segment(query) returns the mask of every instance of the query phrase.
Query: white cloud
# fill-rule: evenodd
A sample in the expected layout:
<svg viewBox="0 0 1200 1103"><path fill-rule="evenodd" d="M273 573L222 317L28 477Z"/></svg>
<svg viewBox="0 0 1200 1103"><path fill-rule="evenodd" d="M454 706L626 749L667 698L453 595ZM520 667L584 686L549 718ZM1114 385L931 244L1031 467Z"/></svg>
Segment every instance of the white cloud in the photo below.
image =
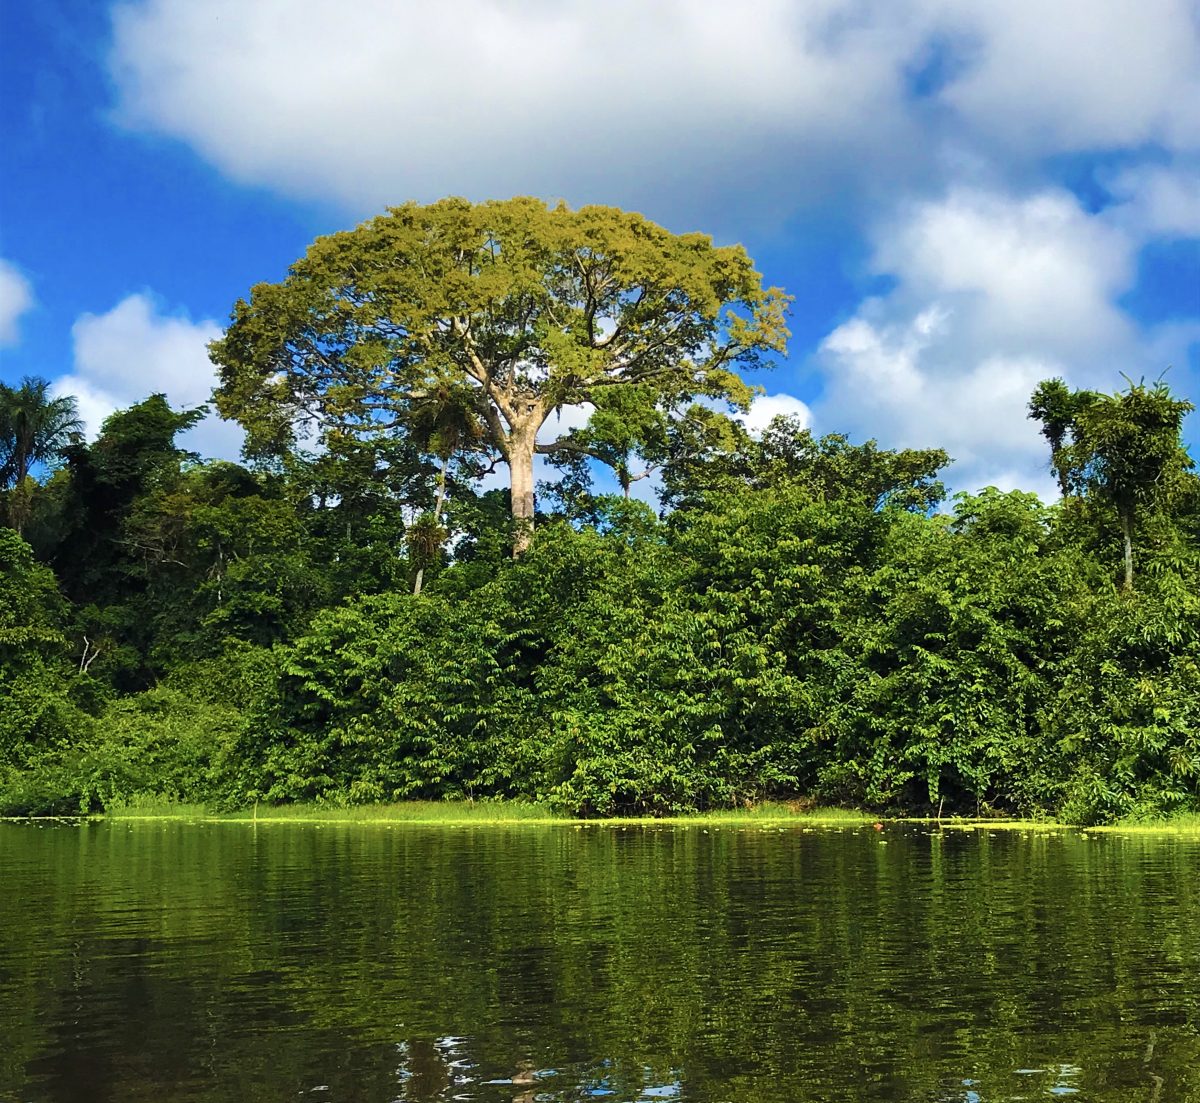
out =
<svg viewBox="0 0 1200 1103"><path fill-rule="evenodd" d="M111 67L120 90L120 115L128 124L184 138L231 176L307 197L333 198L360 212L398 201L454 193L480 198L525 193L638 206L670 197L672 211L716 207L744 187L747 163L754 163L761 193L772 181L761 169L790 160L788 173L773 173L776 192L825 184L865 160L882 163L909 127L899 103L903 77L899 63L918 35L892 0L746 1L735 19L719 0L555 4L540 0L448 0L440 5L367 0L349 6L329 0L146 0L117 7Z"/></svg>
<svg viewBox="0 0 1200 1103"><path fill-rule="evenodd" d="M747 413L733 415L744 424L748 432L756 436L764 430L773 419L780 416L798 418L806 429L812 422L812 415L810 409L803 401L789 394L782 393L774 395L760 395L755 397Z"/></svg>
<svg viewBox="0 0 1200 1103"><path fill-rule="evenodd" d="M1155 376L1167 365L1157 360L1167 349L1182 350L1193 332L1143 333L1114 304L1131 280L1138 241L1103 215L1088 215L1071 196L1052 190L1022 197L957 189L938 201L911 207L904 217L880 226L874 265L897 279L891 293L863 301L855 315L826 336L816 359L826 385L816 413L821 423L876 437L890 446L946 448L958 462L950 478L961 489L990 484L1048 487L1043 441L1025 413L1029 394L1040 379L1061 374L1073 385L1111 389L1122 384L1118 372Z"/></svg>
<svg viewBox="0 0 1200 1103"><path fill-rule="evenodd" d="M895 277L895 290L866 302L825 340L815 360L827 379L816 420L894 444L946 446L961 459L954 478L965 483L1042 478L1042 442L1023 414L1030 386L1045 375L1062 373L1075 385L1120 386L1117 371L1154 376L1194 338L1181 329L1146 334L1117 304L1136 276L1137 251L1152 237L1200 233L1200 18L1193 0L1016 0L1001 4L946 0L747 0L735 14L720 0L617 0L605 5L578 0L361 0L348 6L331 0L127 0L115 7L111 70L118 92L117 116L128 126L181 138L232 178L371 214L386 204L453 193L477 199L521 193L638 207L676 228L744 229L753 215L773 220L824 200L845 210L863 198L881 215L874 228L874 271ZM1097 216L1062 189L1040 187L1045 157L1075 151L1128 153L1133 164L1107 182L1117 204ZM760 399L747 425L789 397Z"/></svg>
<svg viewBox="0 0 1200 1103"><path fill-rule="evenodd" d="M595 408L592 404L586 403L567 404L551 412L539 431L537 437L539 443L545 444L564 436L575 430L580 429L586 426Z"/></svg>
<svg viewBox="0 0 1200 1103"><path fill-rule="evenodd" d="M1191 0L1024 0L992 5L956 0L745 0L735 15L721 1L451 0L431 5L408 0L207 0L128 0L114 8L111 68L119 93L118 116L129 125L182 138L232 177L308 198L333 199L360 213L410 198L426 200L451 192L478 198L525 193L644 207L673 223L703 215L709 226L733 205L748 214L859 188L877 196L915 179L934 180L947 162L981 156L1001 165L1062 150L1136 148L1155 143L1174 151L1200 148L1200 34ZM921 69L939 69L925 95L913 94L909 81Z"/></svg>
<svg viewBox="0 0 1200 1103"><path fill-rule="evenodd" d="M1109 190L1123 205L1114 210L1111 217L1137 235L1147 237L1200 237L1200 164L1183 165L1144 165L1127 167L1108 182Z"/></svg>
<svg viewBox="0 0 1200 1103"><path fill-rule="evenodd" d="M964 40L970 64L946 87L942 98L975 133L986 135L1017 151L1040 154L1073 150L1125 148L1157 143L1179 149L1200 147L1200 34L1193 0L1013 0L997 3L973 3L960 0L929 0L939 22Z"/></svg>
<svg viewBox="0 0 1200 1103"><path fill-rule="evenodd" d="M19 340L18 323L21 316L32 306L34 301L31 287L28 281L16 267L0 257L0 346L15 344Z"/></svg>
<svg viewBox="0 0 1200 1103"><path fill-rule="evenodd" d="M175 408L198 406L208 401L216 379L205 347L222 332L213 320L194 322L183 316L163 315L150 295L133 293L104 314L82 314L72 328L75 364L71 373L55 381L56 393L75 395L89 435L96 435L102 422L110 413L139 401L154 393L163 393ZM179 439L181 445L209 456L232 459L237 456L243 438L240 428L211 415Z"/></svg>
<svg viewBox="0 0 1200 1103"><path fill-rule="evenodd" d="M1027 471L1043 449L1036 428L1026 418L1026 403L1038 380L1065 372L1062 363L1033 356L1021 359L982 357L965 345L950 315L940 315L937 328L929 328L929 312L911 318L873 323L860 316L835 330L822 345L822 358L827 374L827 389L821 404L822 420L848 427L859 434L879 437L886 445L902 447L944 447L958 461L954 477L980 486L995 481L998 472L1011 470L1015 463Z"/></svg>
<svg viewBox="0 0 1200 1103"><path fill-rule="evenodd" d="M1082 344L1100 349L1123 337L1128 323L1111 304L1112 294L1126 287L1133 276L1133 251L1130 240L1102 220L1089 216L1069 193L1050 189L1019 199L999 193L957 188L940 200L915 205L882 229L875 259L876 268L899 277L909 295L953 305L967 316L977 338L998 351L1022 352L1029 347L1078 349Z"/></svg>
<svg viewBox="0 0 1200 1103"><path fill-rule="evenodd" d="M213 387L213 367L208 358L206 344L220 336L221 329L213 320L195 323L184 317L163 315L148 294L130 294L104 315L87 313L79 317L72 328L76 372L121 401L134 401L159 390L177 404L192 406L207 402Z"/></svg>

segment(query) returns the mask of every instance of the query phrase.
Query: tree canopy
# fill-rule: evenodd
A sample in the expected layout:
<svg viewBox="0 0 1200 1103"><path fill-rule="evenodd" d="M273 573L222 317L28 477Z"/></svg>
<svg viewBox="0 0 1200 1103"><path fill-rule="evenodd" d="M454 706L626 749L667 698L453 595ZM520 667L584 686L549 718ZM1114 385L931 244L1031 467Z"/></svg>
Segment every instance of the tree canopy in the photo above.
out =
<svg viewBox="0 0 1200 1103"><path fill-rule="evenodd" d="M176 410L158 393L110 416L93 442L74 435L74 408L36 383L1 394L0 477L21 479L23 532L0 528L0 814L83 811L149 798L239 806L255 801L522 798L578 815L683 812L778 798L863 806L881 811L1052 814L1077 823L1200 809L1200 485L1181 435L1191 403L1159 382L1108 395L1043 382L1029 402L1049 444L1063 500L992 488L946 500L946 454L938 448L892 448L780 418L756 433L720 409L753 394L736 369L759 364L783 346L785 295L763 288L745 253L611 209L453 201L397 208L354 231L318 240L281 283L256 286L212 351L222 371L216 402L248 428L250 462L205 461L179 444L205 409ZM531 540L533 458L546 453L561 477L539 485L538 539ZM546 439L547 417L575 403L591 413ZM630 498L630 486L653 471L660 509ZM502 461L512 472L512 493L488 488L481 476ZM595 462L613 470L621 494L597 491Z"/></svg>
<svg viewBox="0 0 1200 1103"><path fill-rule="evenodd" d="M10 525L20 533L28 517L28 495L25 483L34 465L50 463L57 459L83 428L74 398L70 396L51 396L49 381L27 376L16 388L0 382L0 490L11 488L7 511Z"/></svg>
<svg viewBox="0 0 1200 1103"><path fill-rule="evenodd" d="M1070 390L1060 378L1040 383L1029 403L1030 416L1040 421L1051 448L1051 463L1064 494L1087 495L1098 505L1112 511L1120 528L1123 552L1123 587L1130 591L1134 584L1134 538L1137 529L1161 515L1175 499L1188 494L1196 481L1190 474L1194 464L1181 442L1182 420L1195 406L1189 401L1175 397L1161 379L1152 385L1130 382L1125 392L1109 395Z"/></svg>
<svg viewBox="0 0 1200 1103"><path fill-rule="evenodd" d="M786 296L777 288L766 289L741 246L718 247L703 233L672 234L639 215L597 205L574 210L527 198L474 205L462 199L400 206L350 231L319 238L280 283L262 283L236 305L226 334L210 347L222 381L215 395L219 411L247 428L251 450L277 452L288 448L307 427L325 440L342 435L368 440L399 431L426 397L444 388L469 389L480 431L509 468L516 550L527 548L534 515L533 456L580 448L580 441L537 439L554 410L585 403L631 426L702 396L746 407L753 393L736 371L763 364L768 353L784 351Z"/></svg>

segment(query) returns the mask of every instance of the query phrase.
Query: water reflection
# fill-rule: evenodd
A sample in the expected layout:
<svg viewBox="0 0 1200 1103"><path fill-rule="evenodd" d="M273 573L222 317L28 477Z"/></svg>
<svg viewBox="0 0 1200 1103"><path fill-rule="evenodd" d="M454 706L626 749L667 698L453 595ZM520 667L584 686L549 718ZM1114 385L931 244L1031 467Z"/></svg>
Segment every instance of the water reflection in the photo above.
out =
<svg viewBox="0 0 1200 1103"><path fill-rule="evenodd" d="M0 825L0 1099L449 1101L672 1100L687 1103L865 1100L976 1103L1062 1098L1099 1103L1200 1103L1200 844L1184 840L1011 833L725 829L442 829L212 825L112 824L56 828Z"/></svg>
<svg viewBox="0 0 1200 1103"><path fill-rule="evenodd" d="M568 1068L538 1068L530 1061L519 1061L508 1076L492 1076L480 1071L480 1062L470 1055L471 1041L463 1037L400 1042L396 1047L400 1059L396 1072L398 1090L397 1100L510 1100L514 1103L547 1103L551 1101L616 1098L644 1103L680 1099L684 1087L677 1071L669 1082L657 1083L655 1070L646 1067L622 1068L618 1062L608 1059Z"/></svg>

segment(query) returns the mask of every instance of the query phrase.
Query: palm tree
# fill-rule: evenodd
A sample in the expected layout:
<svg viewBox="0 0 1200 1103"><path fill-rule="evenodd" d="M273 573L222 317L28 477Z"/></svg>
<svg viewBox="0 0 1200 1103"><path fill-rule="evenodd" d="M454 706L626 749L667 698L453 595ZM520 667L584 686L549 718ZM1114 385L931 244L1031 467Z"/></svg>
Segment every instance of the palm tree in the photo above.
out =
<svg viewBox="0 0 1200 1103"><path fill-rule="evenodd" d="M17 388L0 383L0 490L10 488L14 491L8 503L9 525L20 533L28 516L28 497L24 492L26 481L35 465L53 462L83 429L74 396L50 397L50 381L34 377L25 377Z"/></svg>

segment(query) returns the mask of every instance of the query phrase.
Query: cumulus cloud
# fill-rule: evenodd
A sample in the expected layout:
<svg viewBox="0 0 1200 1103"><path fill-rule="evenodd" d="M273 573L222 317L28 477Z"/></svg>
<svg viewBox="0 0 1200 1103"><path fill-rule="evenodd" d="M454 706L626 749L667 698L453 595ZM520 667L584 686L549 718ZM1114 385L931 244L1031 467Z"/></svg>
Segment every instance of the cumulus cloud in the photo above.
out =
<svg viewBox="0 0 1200 1103"><path fill-rule="evenodd" d="M142 293L129 295L105 314L81 314L72 328L74 363L72 373L55 381L56 393L75 395L89 435L96 435L105 417L154 393L163 393L174 407L195 407L208 402L215 382L214 370L206 351L207 344L220 335L220 327L210 319L194 322L183 316L163 314L152 296ZM243 437L240 428L211 414L181 438L181 445L209 456L232 459L237 457Z"/></svg>
<svg viewBox="0 0 1200 1103"><path fill-rule="evenodd" d="M1050 189L1017 199L1004 193L957 187L941 198L912 205L877 231L876 269L900 278L908 295L955 308L971 326L973 337L997 351L1021 352L1033 345L1048 349L1101 349L1125 338L1128 322L1110 302L1114 294L1128 285L1133 275L1133 247L1128 237L1101 219L1088 215L1069 192Z"/></svg>
<svg viewBox="0 0 1200 1103"><path fill-rule="evenodd" d="M1000 161L1066 150L1160 145L1174 151L1200 148L1200 37L1191 0L1016 0L1002 5L940 0L745 0L735 18L720 0L613 1L457 0L422 5L412 0L208 0L130 0L114 9L111 68L119 93L118 116L129 125L182 138L230 176L302 196L335 200L360 213L402 200L456 193L478 198L526 193L646 207L655 217L719 219L731 204L747 208L746 172L754 173L753 207L800 205L836 185L886 189L942 170L949 147L1001 152Z"/></svg>
<svg viewBox="0 0 1200 1103"><path fill-rule="evenodd" d="M955 34L967 62L943 91L942 100L974 130L1021 152L1041 153L1134 147L1155 143L1174 149L1195 149L1200 143L1200 35L1193 0L1007 0L1004 4L932 0L940 25Z"/></svg>
<svg viewBox="0 0 1200 1103"><path fill-rule="evenodd" d="M745 426L748 432L756 436L766 428L774 418L782 416L796 418L807 428L812 424L812 414L806 403L791 394L782 393L773 395L764 394L755 397L747 413L735 415Z"/></svg>
<svg viewBox="0 0 1200 1103"><path fill-rule="evenodd" d="M1200 237L1200 160L1192 163L1141 165L1127 167L1110 179L1107 186L1121 206L1114 210L1112 217L1136 235L1146 237Z"/></svg>
<svg viewBox="0 0 1200 1103"><path fill-rule="evenodd" d="M0 257L0 346L15 344L19 338L18 325L19 319L33 304L33 294L29 282L16 267Z"/></svg>
<svg viewBox="0 0 1200 1103"><path fill-rule="evenodd" d="M893 278L893 290L866 300L826 338L814 358L826 385L813 413L822 428L847 429L897 445L944 445L961 460L954 477L963 486L1043 478L1042 444L1023 407L1034 382L1057 373L1079 386L1119 386L1117 371L1155 376L1195 340L1194 326L1144 332L1118 305L1136 276L1139 249L1152 238L1200 235L1200 20L1193 0L1011 0L1003 5L946 0L746 0L734 18L720 0L613 1L551 0L363 0L348 6L329 0L125 0L114 8L110 65L123 124L183 140L231 178L369 214L390 203L454 193L479 198L523 193L639 208L673 227L745 231L752 217L778 220L819 204L874 212L872 273ZM1119 152L1125 167L1104 182L1115 203L1097 214L1061 188L1043 187L1048 156ZM757 432L774 411L810 415L800 400L778 395L760 399L746 420Z"/></svg>
<svg viewBox="0 0 1200 1103"><path fill-rule="evenodd" d="M1167 364L1157 358L1195 338L1191 331L1142 333L1114 303L1131 282L1138 239L1118 228L1108 216L1089 214L1067 193L1048 189L1025 197L959 189L938 200L914 206L877 230L875 268L897 280L890 293L863 301L852 317L824 339L816 360L825 381L817 418L899 447L942 446L958 460L951 479L962 489L988 484L1037 486L1049 490L1043 442L1025 412L1029 394L1040 379L1060 374L1074 385L1110 389L1120 384L1119 372L1157 376Z"/></svg>
<svg viewBox="0 0 1200 1103"><path fill-rule="evenodd" d="M368 0L349 6L325 0L215 0L200 6L183 0L145 0L115 10L112 65L121 93L120 114L129 124L182 137L236 179L264 183L294 194L336 199L357 210L450 192L481 197L526 193L638 205L667 196L684 205L728 195L743 181L748 161L769 162L788 150L797 162L787 186L805 174L825 179L847 165L847 144L857 156L887 151L906 122L897 108L901 75L895 63L912 34L889 2L749 0L735 20L717 0L553 4L540 0L454 0L434 5Z"/></svg>
<svg viewBox="0 0 1200 1103"><path fill-rule="evenodd" d="M1026 418L1026 403L1037 381L1067 371L1062 363L1034 356L1018 359L990 356L975 360L952 325L952 316L932 308L911 318L869 320L860 316L836 329L823 343L821 353L829 384L821 407L827 417L895 447L945 447L957 461L954 483L965 486L1007 483L1029 485L1043 448L1036 429Z"/></svg>
<svg viewBox="0 0 1200 1103"><path fill-rule="evenodd" d="M586 426L595 408L591 403L564 404L551 413L539 431L537 439L539 443L548 443Z"/></svg>

